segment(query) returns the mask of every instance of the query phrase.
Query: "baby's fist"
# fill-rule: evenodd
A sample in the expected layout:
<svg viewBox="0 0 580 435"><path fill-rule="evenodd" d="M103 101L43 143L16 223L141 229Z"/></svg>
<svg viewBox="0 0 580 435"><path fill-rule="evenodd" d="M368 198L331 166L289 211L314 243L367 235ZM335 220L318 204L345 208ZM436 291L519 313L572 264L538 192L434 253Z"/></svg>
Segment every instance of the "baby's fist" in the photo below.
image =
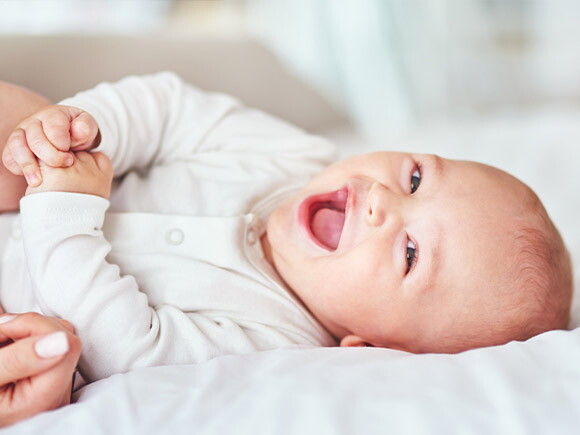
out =
<svg viewBox="0 0 580 435"><path fill-rule="evenodd" d="M2 160L7 169L15 175L24 175L29 185L36 186L42 182L41 172L39 168L39 160L46 165L54 167L66 167L73 164L73 154L69 151L87 151L99 144L100 138L98 125L91 115L76 107L57 105L52 105L44 108L22 121L10 136L2 153Z"/></svg>
<svg viewBox="0 0 580 435"><path fill-rule="evenodd" d="M75 153L75 158L72 166L65 168L59 168L51 167L41 162L40 169L43 179L42 185L35 187L29 186L26 191L26 195L40 192L51 191L55 191L79 193L96 195L105 198L109 198L110 194L113 175L113 170L111 162L109 158L100 152L91 153L82 151Z"/></svg>

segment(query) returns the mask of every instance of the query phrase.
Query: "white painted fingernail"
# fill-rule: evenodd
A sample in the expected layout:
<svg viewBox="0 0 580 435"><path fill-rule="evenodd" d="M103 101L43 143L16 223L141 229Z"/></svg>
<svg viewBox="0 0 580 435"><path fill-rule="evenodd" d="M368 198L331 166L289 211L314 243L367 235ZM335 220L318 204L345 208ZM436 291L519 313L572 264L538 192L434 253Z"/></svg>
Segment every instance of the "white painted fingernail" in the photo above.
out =
<svg viewBox="0 0 580 435"><path fill-rule="evenodd" d="M68 341L66 335L64 331L59 331L46 336L35 343L35 351L38 356L42 358L50 358L61 355L65 353L69 350L69 346Z"/></svg>
<svg viewBox="0 0 580 435"><path fill-rule="evenodd" d="M3 324L9 322L17 317L17 315L2 315L4 316L0 316L0 324Z"/></svg>

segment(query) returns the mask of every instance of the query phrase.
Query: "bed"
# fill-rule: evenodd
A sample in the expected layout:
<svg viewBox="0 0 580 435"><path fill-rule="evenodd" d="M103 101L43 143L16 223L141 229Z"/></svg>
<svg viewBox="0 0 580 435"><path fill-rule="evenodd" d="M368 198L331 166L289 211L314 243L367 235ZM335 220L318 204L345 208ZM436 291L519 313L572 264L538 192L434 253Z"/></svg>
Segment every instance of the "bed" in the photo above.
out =
<svg viewBox="0 0 580 435"><path fill-rule="evenodd" d="M5 430L10 433L96 433L117 434L137 433L258 434L493 433L518 434L541 433L577 433L580 426L580 328L580 302L575 298L570 331L552 331L529 340L452 355L415 355L387 349L293 347L248 355L223 356L198 365L151 367L113 376L77 390L74 405L40 415ZM217 89L237 95L251 105L260 107L338 142L344 155L376 149L353 134L344 114L286 71L266 49L251 41L149 40L142 38L69 38L1 37L0 79L23 84L56 100L103 80L115 80L127 74L151 72L163 69L175 70L186 80L209 89ZM580 270L580 177L576 171L580 157L580 105L541 106L522 112L504 111L478 120L426 126L396 143L385 143L383 148L433 152L449 157L474 159L502 167L525 181L540 195L569 247L576 271ZM144 46L148 46L147 56L135 55ZM575 291L580 287L580 280L576 272ZM38 74L37 64L43 64L43 75ZM69 67L62 69L62 59L67 59ZM253 68L246 67L250 56ZM122 53L133 53L123 59Z"/></svg>

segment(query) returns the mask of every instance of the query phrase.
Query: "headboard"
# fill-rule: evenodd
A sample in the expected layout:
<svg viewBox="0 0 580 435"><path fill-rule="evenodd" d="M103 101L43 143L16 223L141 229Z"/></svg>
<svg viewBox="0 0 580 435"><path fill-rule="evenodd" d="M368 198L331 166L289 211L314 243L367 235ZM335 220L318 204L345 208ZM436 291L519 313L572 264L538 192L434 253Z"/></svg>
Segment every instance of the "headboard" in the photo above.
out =
<svg viewBox="0 0 580 435"><path fill-rule="evenodd" d="M41 93L56 102L81 90L89 88L102 81L115 81L127 75L149 73L165 70L174 71L186 81L204 89L229 93L239 98L248 105L262 109L308 130L313 130L346 122L344 114L318 93L287 70L270 51L258 42L250 39L186 38L179 37L83 36L0 36L0 80L17 83Z"/></svg>

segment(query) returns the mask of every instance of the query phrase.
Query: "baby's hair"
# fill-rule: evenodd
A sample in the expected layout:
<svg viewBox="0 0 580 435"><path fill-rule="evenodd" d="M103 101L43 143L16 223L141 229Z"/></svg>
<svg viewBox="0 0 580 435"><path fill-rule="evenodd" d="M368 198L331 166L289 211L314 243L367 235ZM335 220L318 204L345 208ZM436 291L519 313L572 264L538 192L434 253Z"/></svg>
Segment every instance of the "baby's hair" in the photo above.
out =
<svg viewBox="0 0 580 435"><path fill-rule="evenodd" d="M521 226L517 231L515 239L516 254L514 260L516 290L520 290L520 308L514 309L521 314L514 313L518 318L514 326L520 333L514 333L514 339L525 340L546 331L557 329L567 329L570 318L570 310L573 284L571 263L569 254L560 235L538 199L535 211L537 224L532 226Z"/></svg>
<svg viewBox="0 0 580 435"><path fill-rule="evenodd" d="M500 282L500 299L504 305L494 325L490 325L487 336L481 338L489 340L489 345L500 344L514 340L523 341L547 331L567 328L569 323L573 281L570 257L563 240L537 196L530 191L527 216L518 217L511 232L514 241L513 248L514 254L508 266L508 273Z"/></svg>

